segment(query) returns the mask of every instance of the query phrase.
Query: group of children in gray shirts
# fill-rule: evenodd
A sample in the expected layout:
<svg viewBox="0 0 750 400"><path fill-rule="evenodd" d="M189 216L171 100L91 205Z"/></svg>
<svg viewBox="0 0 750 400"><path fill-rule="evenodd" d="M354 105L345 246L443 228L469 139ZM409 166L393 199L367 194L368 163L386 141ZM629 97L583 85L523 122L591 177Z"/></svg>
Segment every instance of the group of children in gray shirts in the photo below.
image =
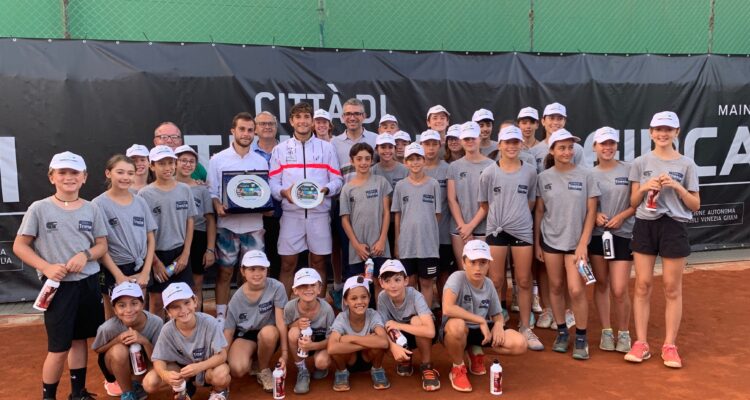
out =
<svg viewBox="0 0 750 400"><path fill-rule="evenodd" d="M533 271L544 270L540 280L546 325L558 331L552 350L567 353L569 336L564 309L572 307L576 328L573 359L589 359L586 327L588 311L584 281L578 275L578 263L591 261L598 281L595 297L603 327L599 348L627 353L624 359L638 363L651 357L645 339L649 313L635 304L637 342L631 346L628 328L630 308L627 286L634 252L636 256L636 279L649 283L656 254L679 265L690 252L685 225L699 205L697 172L693 161L677 153L672 144L679 131L679 119L671 112L656 113L650 125L655 149L629 164L615 160L619 135L611 128L599 128L593 137L598 166L586 169L579 140L564 128L566 108L555 102L544 109L545 140L537 142L538 112L527 106L513 122L500 127L497 144L485 145L493 126L492 112L480 109L469 123L424 131L416 142L400 147L390 132L380 132L374 148L366 143L353 144L349 154L354 173L340 194L342 225L350 240L348 264L359 266L346 272L340 314L320 295L325 284L313 268L301 268L294 276L291 301L283 284L268 276L269 260L260 249L243 254L240 272L245 281L231 298L223 324L201 311L200 290L192 290L192 265L211 265L211 253L190 254L198 223L204 231L202 242L215 240L215 222L205 187L187 179L197 161L197 153L186 145L179 148L132 146L126 156L113 156L106 168L109 189L90 203L77 196L86 179L85 160L70 151L54 155L48 173L56 194L32 204L24 216L13 250L42 276L61 284L45 316L49 351L43 367L43 399L54 399L66 358L70 367L73 400L92 398L85 388L87 339L93 337L108 394L118 390L122 399L144 399L148 394L169 388L187 399L200 386L210 386L210 400L228 399L230 382L254 371L265 391L273 391L272 366L286 371L288 359L297 367L294 393L308 393L311 379L323 379L334 365L333 390L350 391L349 373L369 369L375 390L391 387L382 360L391 352L399 376L413 375L412 353L417 350L423 390L440 390L440 375L432 361L432 345L441 340L452 363L448 377L455 391L472 391L468 374L485 375L484 351L508 356L545 348L533 331ZM505 328L503 287L506 283L506 259L514 270L520 329ZM133 195L131 186L137 170L136 157L147 157L155 180ZM129 354L136 343L153 366L144 377L132 375ZM676 330L661 348L665 366L681 367L674 342ZM614 234L614 259L603 259L602 236L606 231ZM617 339L609 322L609 284L616 299ZM375 266L372 276L363 277L361 263L372 255ZM451 115L440 105L427 113L428 127L432 116ZM145 309L143 287L150 291L150 312ZM387 168L374 164L376 150ZM105 294L107 309L100 307L100 294ZM485 157L485 147L499 150ZM100 289L99 264L104 267ZM389 226L395 227L389 244ZM650 293L636 293L647 300ZM668 273L682 274L679 267Z"/></svg>

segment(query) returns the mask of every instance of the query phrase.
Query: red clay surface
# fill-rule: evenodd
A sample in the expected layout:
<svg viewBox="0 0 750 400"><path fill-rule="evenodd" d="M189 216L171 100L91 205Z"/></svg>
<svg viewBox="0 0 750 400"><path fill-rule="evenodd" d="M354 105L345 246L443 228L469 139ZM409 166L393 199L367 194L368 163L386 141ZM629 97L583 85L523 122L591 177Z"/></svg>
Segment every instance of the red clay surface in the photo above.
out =
<svg viewBox="0 0 750 400"><path fill-rule="evenodd" d="M547 329L535 330L547 347L544 352L529 352L519 357L503 357L505 398L544 399L632 399L636 398L689 399L750 399L750 383L745 362L748 358L747 330L750 319L750 268L739 271L716 270L691 272L684 277L684 313L678 343L685 367L679 371L664 367L659 356L664 326L663 317L664 301L659 277L655 282L649 338L654 357L640 365L624 362L621 354L599 351L598 346L600 326L593 312L589 323L591 359L587 361L576 361L568 354L553 353L550 349L554 332ZM37 324L0 328L2 362L0 366L0 399L38 399L41 389L41 366L45 357L46 341L43 325ZM310 394L298 397L311 399L345 399L375 396L384 399L398 398L467 399L488 398L488 376L470 376L475 392L464 394L453 390L448 379L449 362L441 345L435 345L434 350L435 365L440 371L443 388L439 392L427 393L421 390L418 376L403 378L395 374L392 360L387 359L386 368L392 384L390 389L382 391L372 389L369 374L361 373L352 375L352 392L338 393L332 391L332 374L324 381L313 381ZM261 390L254 377L246 377L231 384L231 399L273 398ZM102 387L103 378L97 367L94 352L89 353L87 388L101 399L108 398ZM66 398L69 392L69 377L65 371L57 398ZM297 397L292 392L295 371L290 371L291 378L287 382L288 399ZM193 399L207 399L208 392L202 388ZM165 393L149 399L171 399ZM516 326L516 315L512 314L511 326ZM488 365L493 357L486 357Z"/></svg>

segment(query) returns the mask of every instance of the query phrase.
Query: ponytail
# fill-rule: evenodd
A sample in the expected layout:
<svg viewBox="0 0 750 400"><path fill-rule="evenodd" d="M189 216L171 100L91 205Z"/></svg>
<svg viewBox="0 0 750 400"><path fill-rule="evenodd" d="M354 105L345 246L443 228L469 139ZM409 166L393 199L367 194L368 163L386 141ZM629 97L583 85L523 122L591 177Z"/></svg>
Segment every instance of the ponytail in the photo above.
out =
<svg viewBox="0 0 750 400"><path fill-rule="evenodd" d="M555 165L555 161L553 155L550 153L549 153L545 156L544 161L544 168L545 170L550 168L554 166Z"/></svg>

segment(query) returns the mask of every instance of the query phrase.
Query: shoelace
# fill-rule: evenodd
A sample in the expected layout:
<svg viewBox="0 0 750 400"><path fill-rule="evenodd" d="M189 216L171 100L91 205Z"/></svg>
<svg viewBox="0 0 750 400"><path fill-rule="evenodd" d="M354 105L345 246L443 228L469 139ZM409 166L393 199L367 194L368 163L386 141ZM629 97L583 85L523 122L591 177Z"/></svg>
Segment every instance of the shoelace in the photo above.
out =
<svg viewBox="0 0 750 400"><path fill-rule="evenodd" d="M428 380L433 380L437 379L437 375L438 375L437 371L436 371L432 369L426 369L422 371L422 373L423 379Z"/></svg>
<svg viewBox="0 0 750 400"><path fill-rule="evenodd" d="M678 353L677 355L677 350L676 346L672 345L664 345L662 349L663 356L666 358L670 358L675 359L679 358Z"/></svg>

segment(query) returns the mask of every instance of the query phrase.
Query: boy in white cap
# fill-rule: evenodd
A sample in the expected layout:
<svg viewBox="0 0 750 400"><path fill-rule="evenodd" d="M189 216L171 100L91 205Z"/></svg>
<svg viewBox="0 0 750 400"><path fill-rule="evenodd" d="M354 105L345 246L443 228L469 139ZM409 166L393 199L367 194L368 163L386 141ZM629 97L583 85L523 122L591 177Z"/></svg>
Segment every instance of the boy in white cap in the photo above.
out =
<svg viewBox="0 0 750 400"><path fill-rule="evenodd" d="M411 143L411 138L410 134L401 130L397 130L393 135L395 142L395 158L398 162L403 164L404 160L404 155L405 147Z"/></svg>
<svg viewBox="0 0 750 400"><path fill-rule="evenodd" d="M146 146L138 144L134 144L126 150L126 156L130 158L134 161L136 168L134 181L131 186L131 190L135 193L148 184L149 174L149 151Z"/></svg>
<svg viewBox="0 0 750 400"><path fill-rule="evenodd" d="M544 171L544 160L549 152L549 148L548 141L551 135L556 131L560 129L564 129L567 119L567 115L566 106L556 102L545 106L541 122L545 132L545 139L533 146L530 150L534 156L537 162L537 173ZM573 162L577 165L582 165L583 161L583 149L578 143L574 143L574 157Z"/></svg>
<svg viewBox="0 0 750 400"><path fill-rule="evenodd" d="M538 141L535 135L539 125L539 118L537 109L530 107L525 107L520 110L516 119L516 123L521 131L523 138L523 149L528 151L539 142Z"/></svg>
<svg viewBox="0 0 750 400"><path fill-rule="evenodd" d="M375 148L379 161L372 166L372 174L385 177L392 187L397 183L408 175L408 170L401 162L396 159L396 150L397 146L395 137L387 133L383 133L378 136ZM406 146L402 144L402 159L403 157L403 149Z"/></svg>
<svg viewBox="0 0 750 400"><path fill-rule="evenodd" d="M438 223L441 209L439 184L436 180L426 175L424 171L424 151L421 145L417 143L413 143L406 147L406 164L410 171L408 177L397 184L394 190L391 211L395 212L396 255L404 264L409 277L410 285L416 287L418 277L420 290L428 304L432 305L433 291L433 283L439 272L439 232Z"/></svg>
<svg viewBox="0 0 750 400"><path fill-rule="evenodd" d="M397 363L396 371L399 376L412 376L413 368L411 357L414 349L419 349L421 359L420 370L422 377L422 386L425 391L435 391L440 389L439 373L431 367L431 350L435 332L434 318L429 306L420 292L409 286L405 268L400 261L392 259L386 261L381 268L379 279L380 285L383 289L378 297L377 308L385 323L385 328L391 338L389 342L390 351ZM403 347L394 341L394 337L400 334L407 339L407 345Z"/></svg>
<svg viewBox="0 0 750 400"><path fill-rule="evenodd" d="M42 367L43 399L55 399L58 385L67 359L70 370L72 392L70 399L77 400L92 398L85 389L86 371L87 338L94 337L97 328L103 320L102 300L98 282L100 267L96 261L107 252L107 232L103 214L97 206L79 197L80 189L87 179L86 164L80 155L67 151L54 155L49 165L48 180L56 188L53 195L31 204L24 216L13 245L13 251L23 263L37 270L37 276L60 283L52 303L45 313L45 327L47 334L47 355Z"/></svg>
<svg viewBox="0 0 750 400"><path fill-rule="evenodd" d="M378 134L388 133L393 134L399 130L399 126L396 117L390 114L385 114L380 118L378 128Z"/></svg>
<svg viewBox="0 0 750 400"><path fill-rule="evenodd" d="M296 272L294 279L293 292L296 297L288 302L284 308L284 320L288 327L288 341L291 354L298 371L297 378L294 388L294 393L303 394L309 392L310 376L305 360L312 359L314 368L312 379L322 379L326 377L331 363L331 359L327 351L328 338L330 334L330 328L334 321L335 317L333 309L325 299L320 297L322 282L319 274L313 268L302 268ZM309 328L312 332L311 336L302 335L302 331ZM299 349L308 355L305 357L299 357Z"/></svg>
<svg viewBox="0 0 750 400"><path fill-rule="evenodd" d="M325 110L319 109L315 111L313 116L314 124L314 133L316 137L329 143L333 137L333 132L334 128L330 114Z"/></svg>
<svg viewBox="0 0 750 400"><path fill-rule="evenodd" d="M472 121L478 123L480 128L479 145L480 152L484 155L487 156L493 151L497 149L498 142L490 139L493 130L494 118L493 113L489 110L482 108L476 111L475 111L472 117Z"/></svg>
<svg viewBox="0 0 750 400"><path fill-rule="evenodd" d="M212 316L196 311L197 304L196 299L189 285L183 282L175 282L167 286L161 294L163 303L170 319L163 327L151 356L154 368L146 374L143 380L143 386L147 393L152 394L170 387L176 393L187 392L188 398L194 394L197 387L211 386L210 400L227 400L231 378L229 368L226 363L228 346L220 326Z"/></svg>
<svg viewBox="0 0 750 400"><path fill-rule="evenodd" d="M446 133L450 123L450 114L446 108L439 104L429 108L426 117L426 124L428 128L437 131L441 137L441 143L444 143L446 139Z"/></svg>
<svg viewBox="0 0 750 400"><path fill-rule="evenodd" d="M443 295L442 341L447 350L452 366L449 378L454 389L463 392L472 392L472 387L467 375L467 369L464 363L464 354L469 346L481 346L496 354L505 355L516 355L524 353L527 347L526 339L517 331L510 329L505 329L499 297L492 282L487 276L490 263L493 259L488 245L480 240L471 240L464 246L462 258L463 270L454 272L447 281ZM474 375L482 375L486 373L483 354L476 355L469 351L470 369Z"/></svg>
<svg viewBox="0 0 750 400"><path fill-rule="evenodd" d="M202 296L203 284L203 277L205 270L214 265L216 258L217 227L212 198L207 186L199 183L191 177L198 162L198 153L188 145L183 145L174 150L177 157L177 170L176 179L180 182L187 184L191 189L197 215L194 218L194 229L190 252L190 262L193 275L193 290L196 295L199 310L203 310L203 300Z"/></svg>
<svg viewBox="0 0 750 400"><path fill-rule="evenodd" d="M241 272L245 282L234 294L228 304L228 311L224 326L224 334L229 345L228 364L233 377L240 378L250 372L253 355L257 353L260 371L257 376L258 383L262 385L265 392L273 391L272 365L277 363L270 360L280 345L281 349L281 357L277 360L285 371L288 355L287 328L284 318L284 308L288 300L285 287L279 281L268 277L268 270L270 263L265 253L259 250L251 250L244 254L241 263Z"/></svg>
<svg viewBox="0 0 750 400"><path fill-rule="evenodd" d="M190 259L190 252L192 243L194 226L194 219L198 214L196 210L192 191L188 185L177 181L175 177L177 157L169 146L162 145L154 147L151 151L149 157L156 180L139 191L138 195L146 200L157 224L155 254L152 266L152 271L155 281L148 289L150 293L161 293L171 282L184 282L192 285L193 281ZM160 296L154 294L150 299L150 312L163 317L163 309ZM167 268L171 263L175 263L174 267Z"/></svg>
<svg viewBox="0 0 750 400"><path fill-rule="evenodd" d="M156 343L164 323L162 319L144 310L144 301L141 287L137 284L130 282L124 282L114 287L111 296L114 312L114 316L105 322L98 328L96 337L91 347L98 355L98 364L105 378L105 389L106 383L117 384L121 390L120 396L121 400L134 400L142 398L146 395L139 377L134 376L132 372L129 347L134 344L140 345L143 353L144 360L150 360L154 344ZM107 389L109 396L115 395Z"/></svg>
<svg viewBox="0 0 750 400"><path fill-rule="evenodd" d="M381 315L376 311L368 307L370 300L369 286L370 282L361 276L353 276L346 280L343 291L343 310L336 318L332 326L327 348L336 366L333 391L350 391L349 381L350 369L354 372L370 370L372 380L374 388L379 390L390 388L390 383L383 368L383 359L389 344Z"/></svg>

